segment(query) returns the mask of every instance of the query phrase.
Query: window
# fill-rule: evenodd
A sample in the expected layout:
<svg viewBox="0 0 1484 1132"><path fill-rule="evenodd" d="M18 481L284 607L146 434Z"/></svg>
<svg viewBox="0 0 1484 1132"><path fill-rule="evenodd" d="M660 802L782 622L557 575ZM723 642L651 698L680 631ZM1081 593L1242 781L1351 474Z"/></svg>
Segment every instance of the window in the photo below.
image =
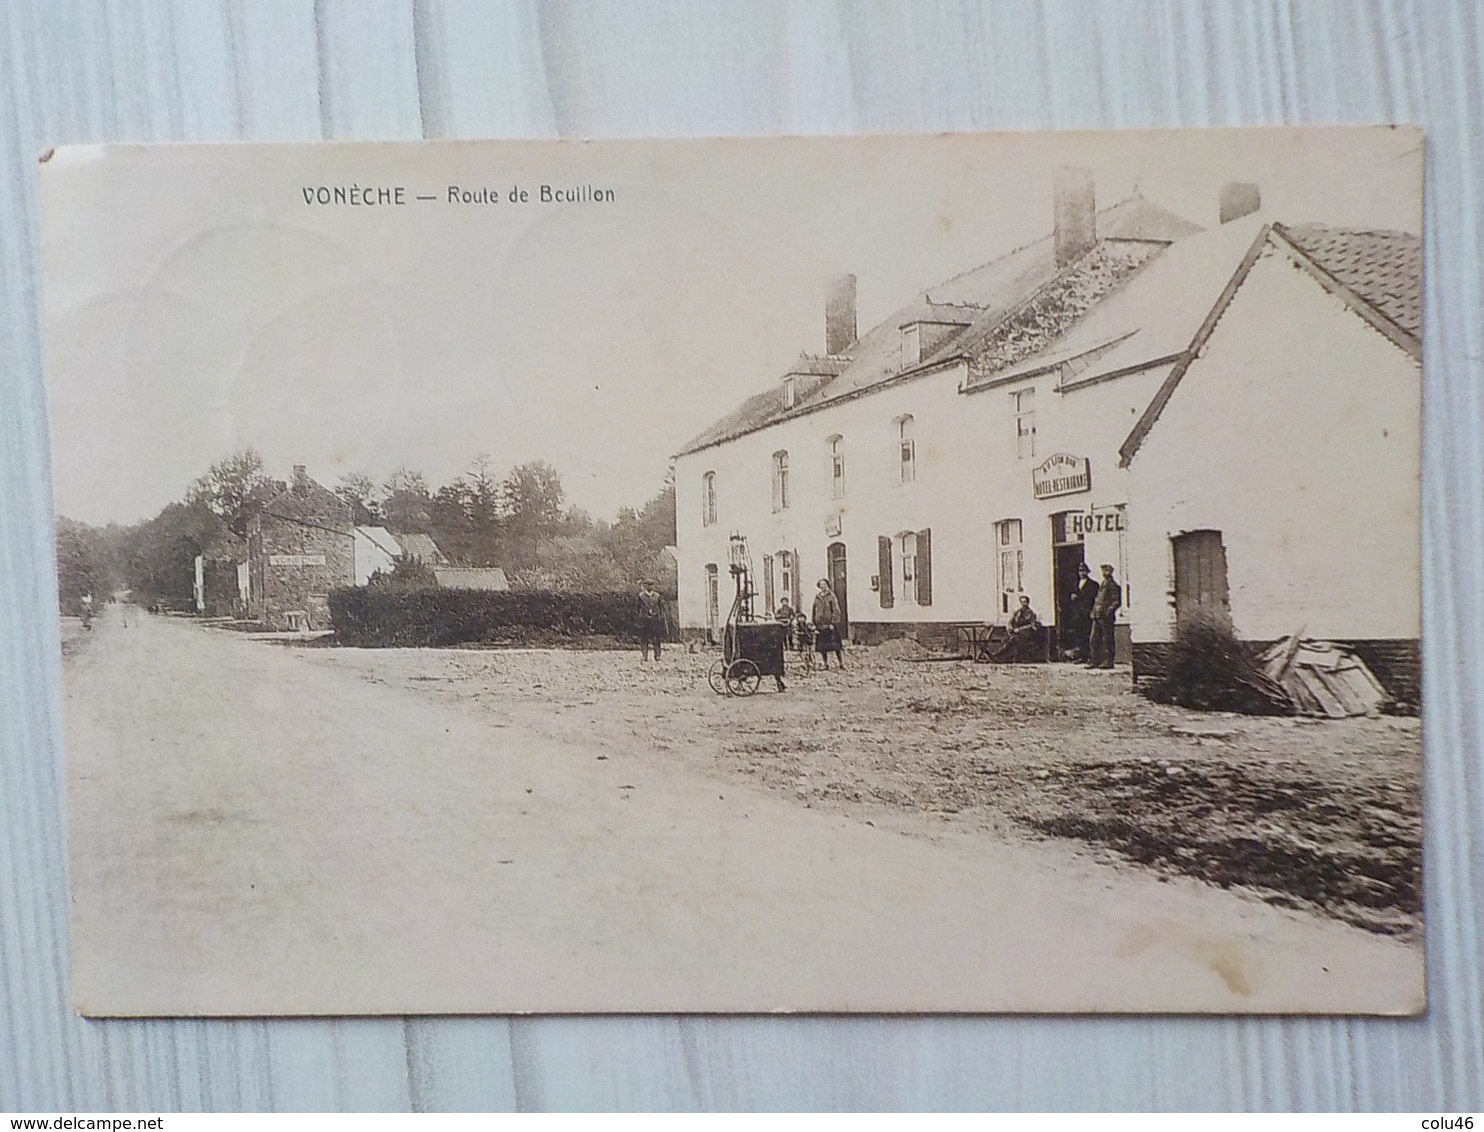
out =
<svg viewBox="0 0 1484 1132"><path fill-rule="evenodd" d="M717 522L717 513L715 475L715 471L709 471L703 475L702 493L703 497L703 526L711 526Z"/></svg>
<svg viewBox="0 0 1484 1132"><path fill-rule="evenodd" d="M772 459L772 510L776 512L788 509L790 501L789 488L789 457L787 451L780 450L774 453Z"/></svg>
<svg viewBox="0 0 1484 1132"><path fill-rule="evenodd" d="M795 407L797 390L796 385L796 379L793 375L789 375L784 378L783 385L783 407L786 411Z"/></svg>
<svg viewBox="0 0 1484 1132"><path fill-rule="evenodd" d="M916 604L917 557L916 536L915 532L905 532L898 536L901 587L900 585L900 600L905 604Z"/></svg>
<svg viewBox="0 0 1484 1132"><path fill-rule="evenodd" d="M843 438L838 435L829 438L831 496L835 499L839 499L845 496L845 466L843 452Z"/></svg>
<svg viewBox="0 0 1484 1132"><path fill-rule="evenodd" d="M781 550L776 557L779 564L780 582L780 595L794 603L798 600L795 586L795 563L793 554L787 550Z"/></svg>
<svg viewBox="0 0 1484 1132"><path fill-rule="evenodd" d="M1022 521L1018 519L1009 519L995 523L1001 614L1010 614L1018 605L1018 600L1023 588L1023 546Z"/></svg>
<svg viewBox="0 0 1484 1132"><path fill-rule="evenodd" d="M717 564L706 564L705 574L706 625L708 630L712 635L713 640L720 623L720 608L719 573Z"/></svg>
<svg viewBox="0 0 1484 1132"><path fill-rule="evenodd" d="M1035 392L1033 388L1012 393L1015 417L1017 459L1033 458L1036 454Z"/></svg>
<svg viewBox="0 0 1484 1132"><path fill-rule="evenodd" d="M906 415L897 419L898 434L899 482L903 484L913 482L915 478L915 423L912 415Z"/></svg>
<svg viewBox="0 0 1484 1132"><path fill-rule="evenodd" d="M921 360L921 326L915 323L902 327L901 352L902 369L906 370L919 364Z"/></svg>

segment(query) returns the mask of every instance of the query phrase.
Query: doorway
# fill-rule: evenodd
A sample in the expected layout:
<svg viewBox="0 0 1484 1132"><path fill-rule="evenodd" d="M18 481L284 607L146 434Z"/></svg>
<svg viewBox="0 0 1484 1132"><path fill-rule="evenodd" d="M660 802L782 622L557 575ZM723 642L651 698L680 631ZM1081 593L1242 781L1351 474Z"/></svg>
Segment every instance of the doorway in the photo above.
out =
<svg viewBox="0 0 1484 1132"><path fill-rule="evenodd" d="M1074 660L1085 659L1090 626L1085 611L1079 616L1073 596L1081 580L1077 570L1086 564L1085 544L1080 535L1073 535L1068 517L1076 512L1063 512L1051 516L1052 536L1053 601L1056 635L1053 657Z"/></svg>
<svg viewBox="0 0 1484 1132"><path fill-rule="evenodd" d="M1175 612L1177 625L1199 615L1213 616L1223 619L1229 618L1229 599L1226 557L1221 532L1216 530L1197 530L1173 537Z"/></svg>
<svg viewBox="0 0 1484 1132"><path fill-rule="evenodd" d="M827 576L840 608L840 631L842 640L848 638L849 629L846 548L844 542L834 542L827 547Z"/></svg>

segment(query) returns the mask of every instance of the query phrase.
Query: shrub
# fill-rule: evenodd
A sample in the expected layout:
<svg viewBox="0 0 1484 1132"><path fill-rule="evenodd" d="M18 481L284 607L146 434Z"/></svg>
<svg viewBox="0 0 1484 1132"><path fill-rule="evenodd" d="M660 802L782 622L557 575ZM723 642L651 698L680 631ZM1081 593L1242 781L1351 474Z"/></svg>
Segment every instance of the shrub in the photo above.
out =
<svg viewBox="0 0 1484 1132"><path fill-rule="evenodd" d="M1283 689L1265 675L1252 650L1237 636L1228 619L1217 615L1198 615L1182 619L1177 625L1163 676L1140 688L1149 699L1199 710L1239 712L1249 714L1292 714L1292 705Z"/></svg>
<svg viewBox="0 0 1484 1132"><path fill-rule="evenodd" d="M427 588L402 590L369 586L337 589L330 594L329 605L337 643L365 647L433 647L466 644L540 645L582 643L637 643L639 604L634 593L570 593L528 590L488 591Z"/></svg>

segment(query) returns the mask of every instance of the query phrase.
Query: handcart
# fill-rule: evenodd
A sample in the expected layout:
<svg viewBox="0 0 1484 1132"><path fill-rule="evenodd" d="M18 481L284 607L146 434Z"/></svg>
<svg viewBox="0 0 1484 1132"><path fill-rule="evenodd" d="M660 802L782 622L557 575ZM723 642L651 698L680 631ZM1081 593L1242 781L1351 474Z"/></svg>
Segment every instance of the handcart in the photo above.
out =
<svg viewBox="0 0 1484 1132"><path fill-rule="evenodd" d="M754 593L750 583L750 573L745 565L733 564L730 569L736 584L736 596L727 617L722 637L723 657L712 665L708 673L708 682L716 693L737 696L749 696L757 692L763 676L773 676L779 691L783 690L786 627L776 621L756 619L753 612Z"/></svg>

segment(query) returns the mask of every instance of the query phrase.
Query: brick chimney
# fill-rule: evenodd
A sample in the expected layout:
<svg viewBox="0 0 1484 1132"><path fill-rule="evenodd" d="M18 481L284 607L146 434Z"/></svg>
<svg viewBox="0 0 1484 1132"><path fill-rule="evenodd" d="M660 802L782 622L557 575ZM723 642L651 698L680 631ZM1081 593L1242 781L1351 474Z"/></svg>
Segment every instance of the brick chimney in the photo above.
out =
<svg viewBox="0 0 1484 1132"><path fill-rule="evenodd" d="M1065 166L1057 169L1054 178L1054 239L1056 264L1059 269L1079 259L1097 243L1095 191L1092 172L1089 168Z"/></svg>
<svg viewBox="0 0 1484 1132"><path fill-rule="evenodd" d="M833 356L841 355L857 339L856 278L852 273L835 277L829 281L826 300L825 325L826 354Z"/></svg>
<svg viewBox="0 0 1484 1132"><path fill-rule="evenodd" d="M1228 182L1221 187L1219 199L1219 220L1221 224L1252 214L1260 210L1261 204L1260 190L1258 184L1247 182Z"/></svg>
<svg viewBox="0 0 1484 1132"><path fill-rule="evenodd" d="M293 489L296 493L303 494L307 492L309 484L309 480L305 465L293 465Z"/></svg>

